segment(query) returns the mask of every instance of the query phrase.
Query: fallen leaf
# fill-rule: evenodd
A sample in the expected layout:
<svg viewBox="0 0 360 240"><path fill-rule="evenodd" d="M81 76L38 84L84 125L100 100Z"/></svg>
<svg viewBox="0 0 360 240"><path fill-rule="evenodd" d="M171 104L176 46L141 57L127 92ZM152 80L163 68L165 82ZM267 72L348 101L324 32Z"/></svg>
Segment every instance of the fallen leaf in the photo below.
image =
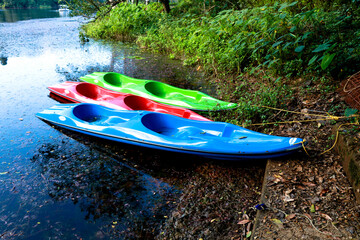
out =
<svg viewBox="0 0 360 240"><path fill-rule="evenodd" d="M288 220L294 219L293 218L297 215L293 214L288 214L290 215L286 215L285 219Z"/></svg>
<svg viewBox="0 0 360 240"><path fill-rule="evenodd" d="M282 198L284 202L290 202L295 200L292 198L289 197L291 196L286 195L282 197Z"/></svg>
<svg viewBox="0 0 360 240"><path fill-rule="evenodd" d="M247 219L245 219L240 221L236 224L245 224L251 221Z"/></svg>
<svg viewBox="0 0 360 240"><path fill-rule="evenodd" d="M280 228L282 228L280 229L284 228L283 224L281 220L277 219L273 218L275 219L271 219L273 222L274 223Z"/></svg>
<svg viewBox="0 0 360 240"><path fill-rule="evenodd" d="M315 213L316 212L315 207L315 206L313 203L310 208L310 212Z"/></svg>
<svg viewBox="0 0 360 240"><path fill-rule="evenodd" d="M316 186L316 184L308 182L302 182L303 185L307 186L312 187Z"/></svg>
<svg viewBox="0 0 360 240"><path fill-rule="evenodd" d="M326 219L330 221L332 221L332 219L329 215L322 213L320 213L320 217L321 216Z"/></svg>
<svg viewBox="0 0 360 240"><path fill-rule="evenodd" d="M321 196L325 195L328 191L329 193L329 189L323 189L322 191L321 189L320 196Z"/></svg>

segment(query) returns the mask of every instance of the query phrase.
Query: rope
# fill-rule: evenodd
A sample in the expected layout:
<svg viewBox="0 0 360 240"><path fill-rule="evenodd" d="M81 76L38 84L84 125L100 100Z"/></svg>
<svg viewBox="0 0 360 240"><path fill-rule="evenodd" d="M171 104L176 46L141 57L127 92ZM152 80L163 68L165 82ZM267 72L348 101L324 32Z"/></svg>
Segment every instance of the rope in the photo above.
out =
<svg viewBox="0 0 360 240"><path fill-rule="evenodd" d="M282 109L272 107L264 106L260 106L258 107L262 107L274 110L296 114L308 115L313 116L324 117L320 119L299 120L287 121L278 122L260 123L251 124L248 126L263 125L276 124L297 123L304 122L321 121L334 120L347 119L357 117L359 117L360 115L342 116L335 116L328 114L330 113L325 113L328 115L312 114ZM335 141L331 148L328 149L322 152L320 155L322 155L332 150L336 145L338 140L339 132L340 128L345 125L359 125L359 124L358 120L356 123L346 123L339 125L339 126L336 132L336 136ZM302 146L306 154L310 157L311 157L307 150L305 146L306 140L302 141L297 144L302 144Z"/></svg>
<svg viewBox="0 0 360 240"><path fill-rule="evenodd" d="M288 110L271 107L265 106L256 106L258 107L269 108L267 109L275 110L283 112L287 112L295 114L299 114L311 116L323 117L320 119L315 119L301 120L285 121L279 122L259 123L250 124L249 126L263 125L276 124L296 123L304 122L321 121L333 120L338 121L336 120L351 118L355 117L359 117L360 115L342 116L335 116L328 113L326 113L327 115L314 114Z"/></svg>
<svg viewBox="0 0 360 240"><path fill-rule="evenodd" d="M338 118L342 118L341 117L330 115L329 113L325 113L328 115L324 115L316 114L306 113L295 111L281 109L267 106L257 106L260 107L266 108L274 110L287 112L297 114L307 115L312 116L316 116L321 117L330 118L334 120L338 120Z"/></svg>
<svg viewBox="0 0 360 240"><path fill-rule="evenodd" d="M339 125L339 126L336 132L336 136L335 141L332 147L326 150L319 155L322 155L331 150L336 146L338 140L339 132L340 128L345 125L359 125L359 123L357 122L355 123L346 123Z"/></svg>

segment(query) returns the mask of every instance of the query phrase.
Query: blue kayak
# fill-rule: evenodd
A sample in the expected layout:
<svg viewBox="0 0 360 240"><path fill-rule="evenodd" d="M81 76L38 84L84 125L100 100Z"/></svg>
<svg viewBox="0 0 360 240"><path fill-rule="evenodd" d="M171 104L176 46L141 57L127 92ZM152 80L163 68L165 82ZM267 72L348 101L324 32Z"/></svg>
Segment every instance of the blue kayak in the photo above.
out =
<svg viewBox="0 0 360 240"><path fill-rule="evenodd" d="M275 136L264 134L249 130L233 124L221 122L206 122L187 119L167 114L145 111L136 111L118 110L94 104L86 103L78 104L59 104L41 112L36 115L40 119L50 124L77 132L105 139L138 146L183 153L198 155L209 158L227 160L256 159L277 157L289 154L302 148L304 141L300 138L295 138Z"/></svg>

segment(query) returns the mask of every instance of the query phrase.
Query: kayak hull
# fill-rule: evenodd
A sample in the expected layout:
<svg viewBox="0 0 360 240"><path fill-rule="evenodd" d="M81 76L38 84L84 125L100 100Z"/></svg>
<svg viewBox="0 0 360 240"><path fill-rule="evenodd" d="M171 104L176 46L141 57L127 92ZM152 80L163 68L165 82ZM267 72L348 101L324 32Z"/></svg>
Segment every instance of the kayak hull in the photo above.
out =
<svg viewBox="0 0 360 240"><path fill-rule="evenodd" d="M64 101L76 103L92 103L120 110L142 110L165 113L177 116L194 120L207 121L212 121L188 109L168 105L159 103L143 97L130 94L117 92L103 88L97 85L85 82L72 82L68 81L49 87L48 88L54 98L59 101L64 102Z"/></svg>
<svg viewBox="0 0 360 240"><path fill-rule="evenodd" d="M118 92L128 93L147 98L157 102L169 105L187 108L188 109L202 111L212 111L233 109L237 107L237 104L219 100L199 91L184 89L175 87L168 84L152 80L135 79L119 73L109 72L96 72L79 78L83 81L98 85L98 86Z"/></svg>
<svg viewBox="0 0 360 240"><path fill-rule="evenodd" d="M303 139L297 138L291 138L267 135L249 130L232 124L220 122L200 121L190 120L167 114L144 111L136 111L116 110L93 104L83 104L68 104L56 105L51 108L38 113L36 116L47 123L76 132L109 140L149 148L174 152L190 154L213 159L226 160L263 159L283 156L294 152L302 148Z"/></svg>

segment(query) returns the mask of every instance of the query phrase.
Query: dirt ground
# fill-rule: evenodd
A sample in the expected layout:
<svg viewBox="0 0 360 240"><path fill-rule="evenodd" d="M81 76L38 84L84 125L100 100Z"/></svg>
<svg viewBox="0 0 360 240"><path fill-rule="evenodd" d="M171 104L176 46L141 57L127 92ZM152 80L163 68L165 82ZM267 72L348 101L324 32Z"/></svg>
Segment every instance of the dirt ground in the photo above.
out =
<svg viewBox="0 0 360 240"><path fill-rule="evenodd" d="M342 164L342 157L335 149L340 143L337 133L346 138L349 134L355 136L352 141L358 147L352 147L358 152L360 148L359 126L355 119L340 119L336 121L317 121L306 123L297 123L291 129L298 133L305 133L305 137L309 142L302 156L297 156L292 159L283 160L268 160L266 174L264 178L262 201L269 208L258 213L253 239L360 239L360 207L356 202L355 195L344 169L345 165ZM344 104L342 96L336 92L318 101L306 101L298 95L299 109L313 109L319 111L327 112L331 106ZM279 133L290 130L280 126L274 133ZM311 119L311 117L304 114L301 119ZM343 106L336 115L341 115L340 110L348 106ZM305 106L310 102L314 102L309 106Z"/></svg>
<svg viewBox="0 0 360 240"><path fill-rule="evenodd" d="M331 153L326 155L310 158L306 157L293 159L285 162L280 160L269 160L267 167L262 202L267 205L269 210L259 211L258 218L258 225L255 231L253 239L359 239L360 229L359 217L360 215L360 207L356 205L354 195L347 178L345 175L338 155Z"/></svg>
<svg viewBox="0 0 360 240"><path fill-rule="evenodd" d="M183 194L177 207L167 221L157 239L360 239L360 207L356 202L354 193L341 163L341 157L332 147L337 140L335 136L337 123L344 123L350 119L325 120L311 121L320 117L311 114L327 115L328 110L334 106L339 106L334 115L343 115L343 110L347 108L340 94L332 92L323 97L321 91L316 91L312 94L302 95L299 91L295 91L295 98L288 106L290 110L302 113L288 115L276 113L279 120L290 121L298 121L290 124L281 124L253 129L263 133L270 130L273 135L299 136L306 139L308 143L303 151L285 158L267 160L264 176L258 176L263 182L262 189L256 189L258 184L240 182L236 175L232 175L229 169L224 170L221 166L201 166L193 177L195 185L190 182ZM349 125L350 130L358 133L360 129L358 125ZM347 130L339 129L340 133ZM224 182L224 176L229 176Z"/></svg>

